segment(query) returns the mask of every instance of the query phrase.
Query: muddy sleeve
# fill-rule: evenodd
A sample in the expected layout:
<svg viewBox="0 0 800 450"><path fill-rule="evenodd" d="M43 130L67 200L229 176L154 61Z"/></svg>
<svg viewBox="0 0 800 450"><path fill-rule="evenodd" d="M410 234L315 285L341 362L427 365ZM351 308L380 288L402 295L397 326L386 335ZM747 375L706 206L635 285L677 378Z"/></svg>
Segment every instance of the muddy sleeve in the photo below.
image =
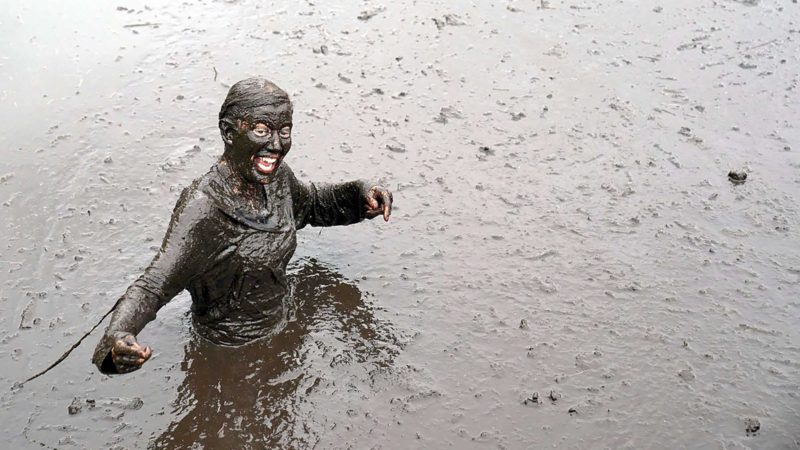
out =
<svg viewBox="0 0 800 450"><path fill-rule="evenodd" d="M367 181L359 180L335 184L302 183L291 172L289 178L291 188L296 227L300 229L307 225L316 226L326 226L347 225L359 222L365 218L366 206L366 194L371 186Z"/></svg>
<svg viewBox="0 0 800 450"><path fill-rule="evenodd" d="M203 219L206 214L202 199L198 201L192 188L186 188L182 193L173 211L171 220L159 251L141 276L129 286L112 315L111 320L93 355L93 363L104 373L115 373L115 368L111 360L110 352L116 339L116 333L129 333L136 335L143 329L145 325L156 318L156 312L188 285L189 280L198 272L197 268L202 267L204 242L200 238Z"/></svg>

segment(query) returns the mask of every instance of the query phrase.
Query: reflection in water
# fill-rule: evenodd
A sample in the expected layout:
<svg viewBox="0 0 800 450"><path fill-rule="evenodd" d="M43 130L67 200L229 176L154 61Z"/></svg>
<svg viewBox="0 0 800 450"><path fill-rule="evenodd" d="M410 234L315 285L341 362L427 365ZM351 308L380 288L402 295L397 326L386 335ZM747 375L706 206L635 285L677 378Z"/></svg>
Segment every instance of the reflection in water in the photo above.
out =
<svg viewBox="0 0 800 450"><path fill-rule="evenodd" d="M361 366L361 379L367 384L370 370L389 367L400 347L390 325L375 318L371 306L365 304L362 294L355 284L313 260L300 262L292 278L294 286L294 315L284 329L272 338L237 347L220 347L195 335L187 345L181 370L185 371L185 379L179 388L174 413L182 416L150 445L154 448L233 448L308 447L316 441L314 427L303 414L303 408L309 407L309 396L335 381L325 380L342 365L355 364Z"/></svg>

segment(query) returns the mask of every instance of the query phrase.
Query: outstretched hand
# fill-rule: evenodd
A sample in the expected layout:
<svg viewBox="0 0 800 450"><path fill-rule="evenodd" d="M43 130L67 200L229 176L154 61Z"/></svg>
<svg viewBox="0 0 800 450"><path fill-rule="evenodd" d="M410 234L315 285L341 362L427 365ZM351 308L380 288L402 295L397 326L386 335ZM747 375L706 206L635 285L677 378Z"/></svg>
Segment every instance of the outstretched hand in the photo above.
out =
<svg viewBox="0 0 800 450"><path fill-rule="evenodd" d="M380 186L374 186L369 189L365 196L366 204L366 218L371 219L380 215L382 215L385 221L388 221L391 214L392 203L393 199L391 192L387 189Z"/></svg>
<svg viewBox="0 0 800 450"><path fill-rule="evenodd" d="M152 356L152 349L148 346L142 347L137 341L135 336L129 333L117 333L115 336L116 340L111 350L112 360L118 373L128 373L138 369Z"/></svg>

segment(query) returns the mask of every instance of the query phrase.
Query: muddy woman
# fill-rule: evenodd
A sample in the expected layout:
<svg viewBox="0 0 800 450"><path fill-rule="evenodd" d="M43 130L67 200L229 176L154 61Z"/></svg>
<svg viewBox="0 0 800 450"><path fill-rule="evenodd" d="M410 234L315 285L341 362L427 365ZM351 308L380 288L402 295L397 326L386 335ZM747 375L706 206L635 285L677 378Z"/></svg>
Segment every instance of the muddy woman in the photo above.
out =
<svg viewBox="0 0 800 450"><path fill-rule="evenodd" d="M393 195L385 188L363 181L329 184L304 183L298 180L284 160L291 147L293 106L287 93L271 82L260 78L250 78L232 85L219 113L219 128L225 149L219 161L181 193L159 251L141 276L126 290L113 313L111 320L93 355L93 361L103 373L126 373L139 369L152 355L152 349L137 342L136 335L155 317L158 310L185 288L191 294L193 327L198 334L218 345L235 346L270 336L280 329L287 319L290 291L285 270L296 248L296 230L308 226L348 225L379 216L389 221Z"/></svg>

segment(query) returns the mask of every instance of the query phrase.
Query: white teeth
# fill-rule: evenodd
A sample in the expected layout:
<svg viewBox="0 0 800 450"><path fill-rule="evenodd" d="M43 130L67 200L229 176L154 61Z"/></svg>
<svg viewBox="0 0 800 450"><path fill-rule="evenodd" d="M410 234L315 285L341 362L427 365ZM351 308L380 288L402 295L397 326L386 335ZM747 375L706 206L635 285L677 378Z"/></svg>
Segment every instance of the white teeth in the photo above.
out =
<svg viewBox="0 0 800 450"><path fill-rule="evenodd" d="M256 166L259 171L263 173L271 173L275 169L277 164L278 158L260 157L255 159Z"/></svg>
<svg viewBox="0 0 800 450"><path fill-rule="evenodd" d="M277 168L277 164L281 157L272 157L264 155L265 156L254 156L253 161L258 171L264 174L268 174L273 172Z"/></svg>

